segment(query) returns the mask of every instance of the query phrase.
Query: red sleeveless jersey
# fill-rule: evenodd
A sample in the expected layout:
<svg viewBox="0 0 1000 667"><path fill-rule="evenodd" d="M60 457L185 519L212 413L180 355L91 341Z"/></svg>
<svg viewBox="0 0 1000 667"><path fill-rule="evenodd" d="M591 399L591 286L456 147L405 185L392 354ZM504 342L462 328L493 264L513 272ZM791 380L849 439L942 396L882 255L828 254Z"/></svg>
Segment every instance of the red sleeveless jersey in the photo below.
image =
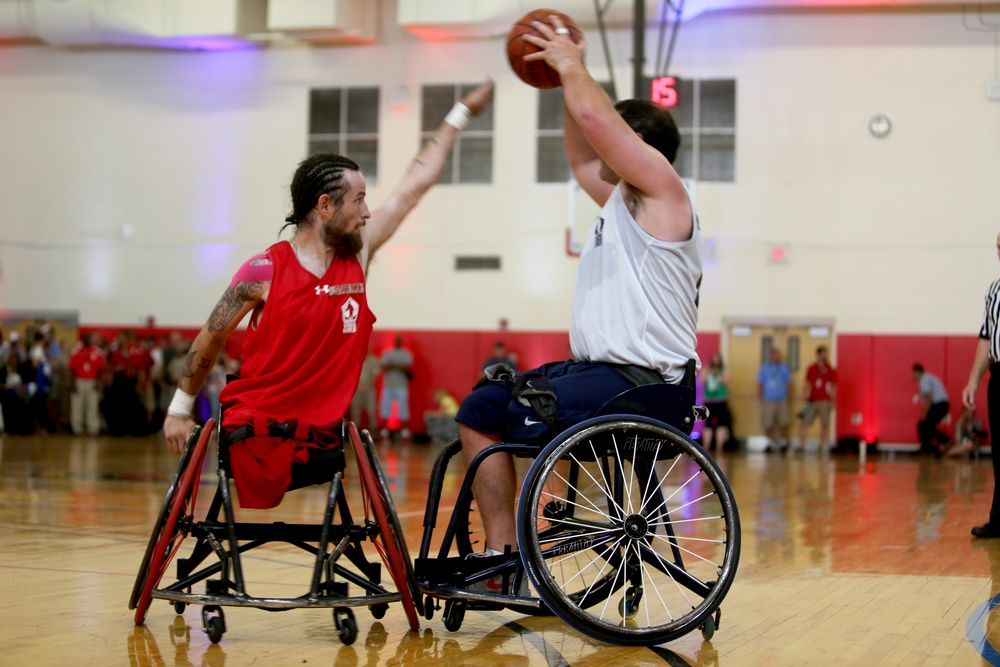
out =
<svg viewBox="0 0 1000 667"><path fill-rule="evenodd" d="M245 337L239 378L229 383L220 394L226 425L239 425L257 417L268 417L283 421L293 418L324 428L334 428L346 413L358 385L361 367L368 351L370 337L375 319L367 304L364 273L358 257L335 256L325 275L319 279L301 266L290 243L283 241L268 248L273 270L268 297L258 317L256 312Z"/></svg>

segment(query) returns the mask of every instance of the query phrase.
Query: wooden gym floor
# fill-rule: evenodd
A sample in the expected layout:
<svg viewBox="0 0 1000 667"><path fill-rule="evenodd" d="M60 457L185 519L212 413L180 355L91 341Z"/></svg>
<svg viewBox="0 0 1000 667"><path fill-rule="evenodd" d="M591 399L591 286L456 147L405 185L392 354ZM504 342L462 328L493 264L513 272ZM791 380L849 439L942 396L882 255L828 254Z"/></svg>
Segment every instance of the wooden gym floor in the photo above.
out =
<svg viewBox="0 0 1000 667"><path fill-rule="evenodd" d="M696 632L658 648L621 648L601 644L577 633L557 619L526 617L510 612L468 613L460 632L448 632L438 616L409 633L401 607L394 605L380 622L358 607L359 637L351 647L340 644L328 611L299 609L274 614L255 609L225 608L228 631L217 646L201 631L200 608L190 607L179 617L164 600L154 600L144 627L135 628L127 604L137 569L175 463L159 439L48 437L0 437L0 665L487 665L917 665L1000 665L1000 608L1000 540L971 540L969 528L985 520L994 484L989 460L959 461L878 454L860 466L857 457L728 454L722 461L741 512L743 545L738 576L722 607L721 625L710 643ZM432 445L396 443L379 447L411 552L417 551L430 467L438 448ZM258 594L292 596L302 594L309 573L286 552L261 549L247 558L248 579L267 589ZM319 522L324 492L316 487L291 493L269 517L290 522ZM206 504L214 491L215 475L205 472L198 506ZM446 515L460 480L457 472L446 486L442 509Z"/></svg>

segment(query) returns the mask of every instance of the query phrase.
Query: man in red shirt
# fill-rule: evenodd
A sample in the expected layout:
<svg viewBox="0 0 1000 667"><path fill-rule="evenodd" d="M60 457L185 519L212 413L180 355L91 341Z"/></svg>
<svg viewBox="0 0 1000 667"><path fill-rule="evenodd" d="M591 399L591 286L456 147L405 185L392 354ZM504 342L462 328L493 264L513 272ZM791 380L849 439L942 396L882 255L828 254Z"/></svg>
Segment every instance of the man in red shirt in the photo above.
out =
<svg viewBox="0 0 1000 667"><path fill-rule="evenodd" d="M463 126L489 104L494 83L487 81L465 95L446 117L431 140L424 146L385 203L372 213L366 204L366 181L356 162L334 154L317 154L301 162L291 182L292 213L285 219L295 230L290 241L281 241L243 264L189 349L183 375L167 413L163 431L169 449L180 453L192 429L191 409L228 336L247 315L252 314L244 342L240 378L229 383L220 395L233 475L242 507L276 507L296 476L307 469L314 452L339 445L336 432L357 388L375 317L369 309L366 296L366 275L373 254L391 237L405 217L437 180ZM290 433L274 436L275 424L289 424Z"/></svg>
<svg viewBox="0 0 1000 667"><path fill-rule="evenodd" d="M97 435L100 430L99 409L101 380L106 364L103 352L93 342L94 333L87 333L73 350L68 365L74 379L71 397L71 426L74 434L80 435L85 431L90 435Z"/></svg>
<svg viewBox="0 0 1000 667"><path fill-rule="evenodd" d="M837 378L837 371L829 364L828 351L824 345L816 348L816 362L808 367L804 387L804 397L805 403L799 413L800 424L799 431L800 450L804 452L807 432L812 423L819 417L820 421L820 434L819 445L821 452L829 443L831 412Z"/></svg>

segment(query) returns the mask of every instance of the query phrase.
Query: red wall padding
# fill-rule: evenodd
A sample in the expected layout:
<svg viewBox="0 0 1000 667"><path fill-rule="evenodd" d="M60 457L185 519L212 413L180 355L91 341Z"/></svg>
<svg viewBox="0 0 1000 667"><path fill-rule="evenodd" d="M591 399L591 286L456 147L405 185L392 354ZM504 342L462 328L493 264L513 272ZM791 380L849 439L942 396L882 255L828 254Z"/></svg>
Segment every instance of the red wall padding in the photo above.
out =
<svg viewBox="0 0 1000 667"><path fill-rule="evenodd" d="M911 365L918 361L929 372L941 378L950 394L952 419L957 420L961 413L961 392L966 384L978 341L975 336L923 336L856 334L839 334L836 339L836 364L839 375L836 434L840 436L855 436L886 443L915 443L919 405L913 401L918 389L911 376ZM568 332L429 331L376 330L372 337L372 349L377 355L391 347L396 333L403 336L405 346L413 352L415 360L411 388L411 429L418 432L424 429L422 414L433 407L432 391L441 386L461 400L478 380L482 362L491 355L494 343L502 339L511 351L517 354L520 369L528 368L569 357ZM721 337L718 332L700 332L697 351L703 361L721 347ZM199 330L192 328L161 328L139 330L140 335L168 335L175 330L192 340ZM244 332L238 329L227 341L227 354L238 359ZM80 332L98 331L110 342L123 326L81 326ZM986 422L986 384L984 380L977 396L978 416Z"/></svg>
<svg viewBox="0 0 1000 667"><path fill-rule="evenodd" d="M915 399L917 387L912 377L911 366L920 362L926 371L940 378L950 395L951 412L953 423L961 414L961 391L966 385L978 342L976 336L923 336L842 334L837 336L837 363L839 378L837 401L837 432L839 436L854 435L890 443L917 443L916 424L921 409ZM986 422L986 381L981 383L976 399L977 415ZM860 424L852 423L852 417L858 414L862 417Z"/></svg>

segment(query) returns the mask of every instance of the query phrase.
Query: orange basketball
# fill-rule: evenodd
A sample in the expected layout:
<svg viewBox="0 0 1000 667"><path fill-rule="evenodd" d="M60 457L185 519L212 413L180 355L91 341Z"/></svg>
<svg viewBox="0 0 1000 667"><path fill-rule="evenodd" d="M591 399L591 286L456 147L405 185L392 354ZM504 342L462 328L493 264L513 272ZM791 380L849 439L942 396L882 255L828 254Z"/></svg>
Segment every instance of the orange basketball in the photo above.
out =
<svg viewBox="0 0 1000 667"><path fill-rule="evenodd" d="M570 32L571 39L577 44L582 38L582 34L575 22L564 13L550 9L536 9L523 16L512 26L507 39L507 54L512 69L522 81L535 88L544 89L559 87L561 83L558 73L541 60L535 61L523 61L524 56L538 52L540 49L523 38L527 34L543 37L533 26L532 22L536 20L547 25L554 30L556 27L550 18L555 14Z"/></svg>

